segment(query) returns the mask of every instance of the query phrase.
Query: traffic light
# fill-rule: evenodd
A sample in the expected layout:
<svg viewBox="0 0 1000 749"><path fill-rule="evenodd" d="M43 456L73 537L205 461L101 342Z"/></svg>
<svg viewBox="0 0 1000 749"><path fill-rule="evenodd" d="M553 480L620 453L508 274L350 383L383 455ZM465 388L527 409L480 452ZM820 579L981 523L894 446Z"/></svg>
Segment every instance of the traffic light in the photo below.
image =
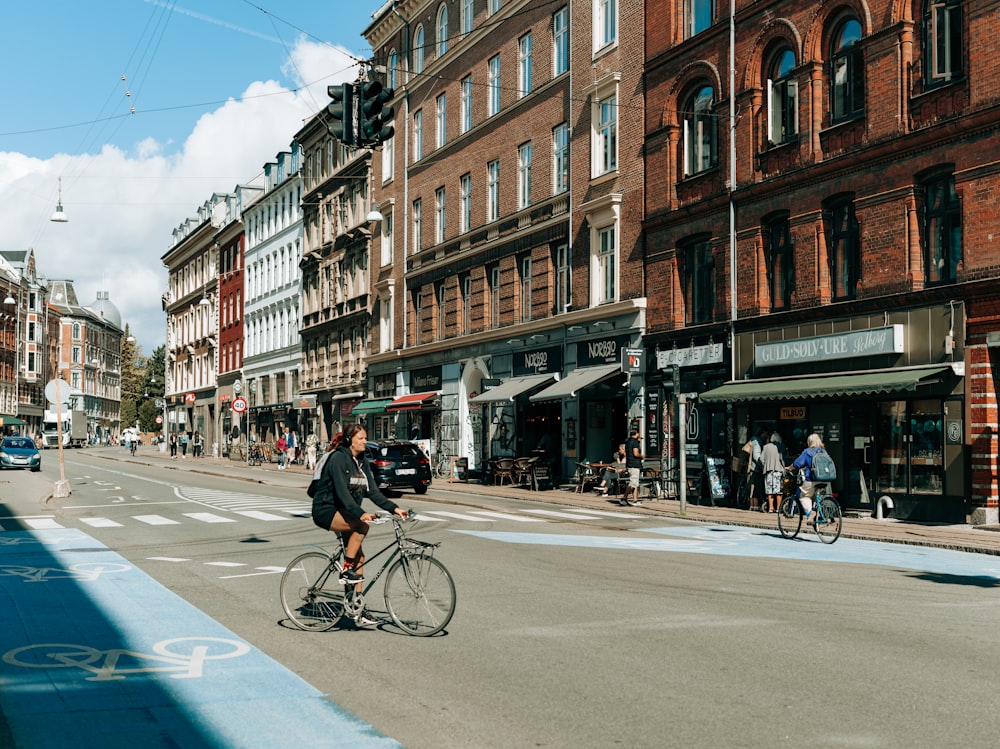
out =
<svg viewBox="0 0 1000 749"><path fill-rule="evenodd" d="M349 83L335 85L329 85L327 89L328 95L332 100L327 109L329 117L328 127L331 133L340 140L343 144L352 146L357 144L354 122L354 92L353 85Z"/></svg>
<svg viewBox="0 0 1000 749"><path fill-rule="evenodd" d="M393 98L394 93L392 89L384 88L379 81L367 81L359 83L360 111L359 122L358 145L372 147L377 146L393 137L395 128L390 124L394 116L394 108L385 104Z"/></svg>

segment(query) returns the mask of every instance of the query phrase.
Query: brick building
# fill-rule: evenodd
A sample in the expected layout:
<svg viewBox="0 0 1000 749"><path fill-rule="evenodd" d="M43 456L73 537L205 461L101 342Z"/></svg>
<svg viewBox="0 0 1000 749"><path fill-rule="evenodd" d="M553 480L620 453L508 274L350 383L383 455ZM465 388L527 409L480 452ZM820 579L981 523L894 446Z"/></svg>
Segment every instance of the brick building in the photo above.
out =
<svg viewBox="0 0 1000 749"><path fill-rule="evenodd" d="M383 217L380 252L372 267L374 303L372 350L368 361L369 421L376 434L425 438L432 452L467 458L472 472L483 470L490 457L538 455L548 458L556 475L572 474L576 461L606 459L627 434L628 418L641 416L642 378L638 375L627 389L621 365L622 349L639 344L645 324L642 242L642 89L640 65L643 43L642 2L613 0L566 4L521 0L406 0L383 4L365 34L374 51L376 68L395 92L395 136L373 160L375 202Z"/></svg>
<svg viewBox="0 0 1000 749"><path fill-rule="evenodd" d="M686 427L691 459L728 458L760 425L778 430L794 456L808 433L818 431L841 468L835 488L846 507L889 510L897 516L923 520L997 519L996 391L1000 318L997 151L1000 95L992 27L996 3L976 1L798 3L737 1L732 20L726 3L673 0L646 3L646 230L649 315L646 343L655 366L648 379L669 403L673 392L700 394ZM657 424L670 418L669 407L656 415Z"/></svg>

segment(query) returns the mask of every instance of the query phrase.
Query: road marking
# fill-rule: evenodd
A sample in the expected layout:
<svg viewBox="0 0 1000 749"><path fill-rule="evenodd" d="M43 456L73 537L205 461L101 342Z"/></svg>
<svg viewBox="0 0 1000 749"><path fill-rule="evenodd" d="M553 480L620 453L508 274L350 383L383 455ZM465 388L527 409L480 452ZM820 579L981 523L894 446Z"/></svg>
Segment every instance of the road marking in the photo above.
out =
<svg viewBox="0 0 1000 749"><path fill-rule="evenodd" d="M35 519L27 519L23 520L24 525L36 530L45 530L64 529L65 527L54 520L50 518L39 518Z"/></svg>
<svg viewBox="0 0 1000 749"><path fill-rule="evenodd" d="M236 511L237 514L251 518L266 521L275 521L286 520L289 518L255 510L242 510L240 511Z"/></svg>
<svg viewBox="0 0 1000 749"><path fill-rule="evenodd" d="M153 561L180 562L185 562L192 561L188 558L162 557L150 557L146 560Z"/></svg>
<svg viewBox="0 0 1000 749"><path fill-rule="evenodd" d="M489 511L473 511L474 515L479 515L520 522L546 522L539 518L518 516L504 513Z"/></svg>
<svg viewBox="0 0 1000 749"><path fill-rule="evenodd" d="M81 518L82 522L92 527L99 528L122 527L122 524L108 518L98 517L93 518Z"/></svg>
<svg viewBox="0 0 1000 749"><path fill-rule="evenodd" d="M596 520L600 517L595 514L586 514L576 511L556 511L541 509L525 509L524 512L560 518L578 520Z"/></svg>
<svg viewBox="0 0 1000 749"><path fill-rule="evenodd" d="M205 565L208 566L233 567L241 567L248 566L244 563L231 562L221 561L216 562L206 562Z"/></svg>
<svg viewBox="0 0 1000 749"><path fill-rule="evenodd" d="M254 569L260 570L259 572L247 573L235 575L219 576L223 580L266 575L279 574L283 573L286 568L284 567L279 567L273 566L271 567L259 567Z"/></svg>
<svg viewBox="0 0 1000 749"><path fill-rule="evenodd" d="M157 525L166 525L179 524L181 522L158 515L138 515L133 517L134 519L147 524L156 526Z"/></svg>
<svg viewBox="0 0 1000 749"><path fill-rule="evenodd" d="M446 522L445 518L433 517L429 515L421 513L415 513L413 517L418 521L442 522Z"/></svg>
<svg viewBox="0 0 1000 749"><path fill-rule="evenodd" d="M494 522L487 518L461 514L447 511L441 511L435 510L433 511L426 511L432 515L438 515L463 520L477 522Z"/></svg>
<svg viewBox="0 0 1000 749"><path fill-rule="evenodd" d="M197 513L183 513L183 515L202 522L211 523L226 523L237 522L235 519L224 517L210 513L201 512Z"/></svg>

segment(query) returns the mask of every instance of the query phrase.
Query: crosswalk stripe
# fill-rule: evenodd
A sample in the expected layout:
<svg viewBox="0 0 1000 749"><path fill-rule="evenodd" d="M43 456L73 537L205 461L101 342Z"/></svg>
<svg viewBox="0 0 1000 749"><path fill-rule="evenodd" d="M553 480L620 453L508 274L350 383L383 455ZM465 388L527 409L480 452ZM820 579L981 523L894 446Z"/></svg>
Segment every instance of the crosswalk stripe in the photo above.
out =
<svg viewBox="0 0 1000 749"><path fill-rule="evenodd" d="M179 524L181 522L158 515L136 515L138 516L133 516L135 520L151 525L160 525Z"/></svg>
<svg viewBox="0 0 1000 749"><path fill-rule="evenodd" d="M252 510L246 510L242 511L236 511L239 515L265 521L287 520L288 518L260 511Z"/></svg>
<svg viewBox="0 0 1000 749"><path fill-rule="evenodd" d="M473 511L475 515L481 515L495 518L520 522L546 522L540 518L526 517L490 511Z"/></svg>
<svg viewBox="0 0 1000 749"><path fill-rule="evenodd" d="M98 517L93 518L81 518L82 522L92 527L99 528L122 527L122 524L108 518Z"/></svg>
<svg viewBox="0 0 1000 749"><path fill-rule="evenodd" d="M417 513L413 516L416 520L420 521L441 522L445 522L445 518L433 517L429 515L421 513Z"/></svg>
<svg viewBox="0 0 1000 749"><path fill-rule="evenodd" d="M34 518L30 519L24 519L22 522L29 527L36 530L51 529L62 529L65 527L53 519L49 518Z"/></svg>
<svg viewBox="0 0 1000 749"><path fill-rule="evenodd" d="M492 522L489 518L478 517L445 511L434 511L428 511L428 514L436 515L477 522Z"/></svg>
<svg viewBox="0 0 1000 749"><path fill-rule="evenodd" d="M235 519L204 512L200 512L196 513L182 513L187 517L207 523L224 523L237 522Z"/></svg>
<svg viewBox="0 0 1000 749"><path fill-rule="evenodd" d="M583 519L598 519L597 516L591 515L585 515L575 512L564 512L540 509L525 509L524 512L543 515L553 517L578 520Z"/></svg>
<svg viewBox="0 0 1000 749"><path fill-rule="evenodd" d="M242 567L247 565L244 563L232 562L220 561L215 562L206 562L205 565L207 566L230 567Z"/></svg>

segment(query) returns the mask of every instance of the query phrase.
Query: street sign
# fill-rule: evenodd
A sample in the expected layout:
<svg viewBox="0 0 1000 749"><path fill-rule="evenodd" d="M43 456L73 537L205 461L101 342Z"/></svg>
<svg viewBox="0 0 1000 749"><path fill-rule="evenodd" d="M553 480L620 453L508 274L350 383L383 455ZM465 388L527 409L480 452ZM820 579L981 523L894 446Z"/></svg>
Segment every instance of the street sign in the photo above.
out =
<svg viewBox="0 0 1000 749"><path fill-rule="evenodd" d="M238 397L233 399L231 406L233 411L236 413L242 413L246 411L247 407L247 402L243 397Z"/></svg>
<svg viewBox="0 0 1000 749"><path fill-rule="evenodd" d="M155 423L158 424L162 424L163 422L163 417L159 415L158 415L155 420Z"/></svg>
<svg viewBox="0 0 1000 749"><path fill-rule="evenodd" d="M46 385L44 391L47 401L54 406L57 402L57 388L58 390L58 397L60 405L68 402L72 391L70 384L63 380L50 380Z"/></svg>

